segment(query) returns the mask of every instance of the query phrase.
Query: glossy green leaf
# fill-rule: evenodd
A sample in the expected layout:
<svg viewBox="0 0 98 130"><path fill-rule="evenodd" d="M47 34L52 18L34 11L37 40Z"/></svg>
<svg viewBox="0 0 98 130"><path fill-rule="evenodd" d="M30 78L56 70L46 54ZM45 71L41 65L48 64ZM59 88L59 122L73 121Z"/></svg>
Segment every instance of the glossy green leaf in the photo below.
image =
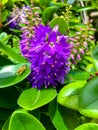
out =
<svg viewBox="0 0 98 130"><path fill-rule="evenodd" d="M68 130L68 129L64 121L63 122L63 117L60 112L58 106L56 102L52 102L49 107L49 113L51 120L53 123L56 129L57 130ZM58 119L59 119L59 120L58 121Z"/></svg>
<svg viewBox="0 0 98 130"><path fill-rule="evenodd" d="M57 25L58 25L58 30L59 30L61 34L65 34L68 29L68 26L66 21L63 17L59 17L59 16L55 18L50 22L50 27L53 28Z"/></svg>
<svg viewBox="0 0 98 130"><path fill-rule="evenodd" d="M89 117L94 118L98 118L98 77L97 77L93 79L88 82L85 86L80 93L79 98L79 109L82 114Z"/></svg>
<svg viewBox="0 0 98 130"><path fill-rule="evenodd" d="M33 116L23 111L18 110L16 111L12 114L12 115L10 119L9 126L9 130L45 130L44 126L40 123L40 121Z"/></svg>
<svg viewBox="0 0 98 130"><path fill-rule="evenodd" d="M21 94L18 100L18 102L19 106L20 106L28 110L32 110L44 105L48 103L53 100L56 96L56 94L57 94L55 89L53 88L39 90L35 88L29 88L31 89L24 90Z"/></svg>
<svg viewBox="0 0 98 130"><path fill-rule="evenodd" d="M18 63L20 64L16 64L12 65L14 64L10 65L0 66L0 88L8 87L17 83L18 83L27 77L30 73L30 65L27 63Z"/></svg>
<svg viewBox="0 0 98 130"><path fill-rule="evenodd" d="M1 51L10 57L13 58L13 61L20 62L26 62L26 59L17 53L11 48L9 46L4 44L5 43L0 42L0 51Z"/></svg>
<svg viewBox="0 0 98 130"><path fill-rule="evenodd" d="M58 104L56 101L52 101L49 105L49 112L50 118L56 129L57 130L74 130L75 127L77 127L79 122L78 121L78 117L76 111L72 110L73 109L68 109Z"/></svg>
<svg viewBox="0 0 98 130"><path fill-rule="evenodd" d="M98 124L92 123L88 123L81 125L74 129L77 130L98 130Z"/></svg>
<svg viewBox="0 0 98 130"><path fill-rule="evenodd" d="M60 91L57 98L58 103L59 103L64 106L72 109L78 110L78 96L80 92L81 88L83 88L86 83L86 81L75 81L77 82L73 82L63 87Z"/></svg>

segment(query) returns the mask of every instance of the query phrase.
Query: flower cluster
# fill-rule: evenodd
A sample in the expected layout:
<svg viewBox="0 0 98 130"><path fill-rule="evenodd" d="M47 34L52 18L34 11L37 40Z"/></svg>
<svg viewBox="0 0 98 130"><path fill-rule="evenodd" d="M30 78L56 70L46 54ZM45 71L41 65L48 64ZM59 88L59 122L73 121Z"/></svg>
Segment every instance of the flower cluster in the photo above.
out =
<svg viewBox="0 0 98 130"><path fill-rule="evenodd" d="M28 58L31 63L31 69L32 71L28 78L32 85L32 87L38 87L38 89L41 89L41 87L45 86L45 88L46 88L52 85L54 88L60 81L60 83L64 83L65 76L68 72L70 68L69 62L70 50L70 44L65 40L67 40L66 36L60 34L60 33L58 30L58 26L55 26L54 29L52 29L48 26L45 26L41 24L37 27L36 26L35 32L30 41L30 47L28 55Z"/></svg>
<svg viewBox="0 0 98 130"><path fill-rule="evenodd" d="M10 17L8 17L9 27L15 29L19 29L19 25L18 25L20 22L20 16L22 12L20 11L19 6L18 8L15 4L14 7L10 15Z"/></svg>
<svg viewBox="0 0 98 130"><path fill-rule="evenodd" d="M8 17L9 27L15 29L20 29L23 23L24 25L23 26L27 25L31 25L30 24L31 21L33 25L37 25L41 19L39 17L39 12L38 14L39 7L34 7L34 5L30 6L32 7L28 6L22 6L22 8L20 8L15 5L14 6L14 7L10 15L10 17Z"/></svg>
<svg viewBox="0 0 98 130"><path fill-rule="evenodd" d="M71 45L72 43L72 48L70 56L71 58L71 63L73 64L74 63L75 64L82 59L82 58L90 48L88 48L92 46L92 42L91 44L92 40L94 43L94 35L93 37L95 30L92 26L90 22L88 25L84 25L87 27L82 28L74 34L76 35L72 37L69 37L69 41Z"/></svg>
<svg viewBox="0 0 98 130"><path fill-rule="evenodd" d="M39 8L38 7L34 7L32 4L32 8L28 7L29 8L25 8L25 13L27 14L22 17L26 19L26 21L21 21L21 23L25 25L25 26L20 29L23 31L21 35L20 47L22 51L22 55L27 58L28 58L28 52L30 48L30 41L32 37L32 36L34 33L35 28L40 22L41 24L42 20L40 17L38 12Z"/></svg>

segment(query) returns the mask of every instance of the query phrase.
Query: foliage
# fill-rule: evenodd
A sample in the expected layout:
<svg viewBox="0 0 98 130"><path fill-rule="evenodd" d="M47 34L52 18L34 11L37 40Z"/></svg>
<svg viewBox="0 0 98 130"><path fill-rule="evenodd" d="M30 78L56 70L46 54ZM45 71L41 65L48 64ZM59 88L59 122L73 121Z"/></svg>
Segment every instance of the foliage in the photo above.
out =
<svg viewBox="0 0 98 130"><path fill-rule="evenodd" d="M91 130L98 130L98 36L98 0L4 0L0 1L0 129L5 130L51 130ZM31 57L25 53L26 49L25 47L29 47L28 52L30 48L30 42L34 42L33 38L36 28L35 23L38 27L39 22L44 26L48 25L56 32L58 28L59 33L60 32L59 36L66 36L67 41L71 47L71 51L69 61L70 68L69 72L65 76L64 83L58 83L56 87L51 85L46 89L43 84L42 89L32 88L32 84L28 78L33 71L30 63ZM18 16L13 15L11 20L8 18L12 16L14 6L17 6L20 10ZM18 28L11 28L10 23L17 22ZM22 49L26 55L24 56L21 51L20 45L22 41L23 43ZM59 58L57 65L63 64ZM41 41L38 34L35 39ZM44 37L46 44L49 37ZM24 11L21 13L22 7L26 7ZM47 76L49 79L48 70L51 68L47 68ZM61 52L58 48L58 54L61 54L62 50ZM39 44L34 51L38 50ZM54 81L52 75L50 80ZM59 37L56 42L60 41L60 37ZM54 45L52 41L51 49ZM29 52L32 53L34 48ZM20 22L18 23L17 16ZM38 79L34 80L38 82ZM31 9L30 12L27 10ZM26 46L26 42L28 45ZM53 67L53 65L49 65ZM53 68L51 72L54 70Z"/></svg>

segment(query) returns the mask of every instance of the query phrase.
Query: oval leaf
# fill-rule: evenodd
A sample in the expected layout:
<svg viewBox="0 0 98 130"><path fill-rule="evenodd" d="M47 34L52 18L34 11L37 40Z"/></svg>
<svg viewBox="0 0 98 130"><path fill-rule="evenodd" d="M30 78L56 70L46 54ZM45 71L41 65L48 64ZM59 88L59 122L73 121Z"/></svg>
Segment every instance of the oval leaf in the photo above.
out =
<svg viewBox="0 0 98 130"><path fill-rule="evenodd" d="M98 118L98 77L97 77L93 79L87 83L85 87L84 87L80 93L79 98L79 108L81 113L86 116L93 118Z"/></svg>
<svg viewBox="0 0 98 130"><path fill-rule="evenodd" d="M56 128L56 130L75 130L73 129L77 127L79 122L78 123L78 119L77 112L71 109L68 109L58 104L56 100L53 100L49 105L49 112L50 118L52 122Z"/></svg>
<svg viewBox="0 0 98 130"><path fill-rule="evenodd" d="M43 22L45 23L49 22L49 20L53 18L53 14L58 10L58 7L54 5L55 6L48 7L44 10L43 15L42 19L43 17Z"/></svg>
<svg viewBox="0 0 98 130"><path fill-rule="evenodd" d="M0 70L0 88L8 87L17 83L18 83L27 77L30 73L30 66L29 68L30 64L28 63L19 63L21 64L7 65L2 67L1 65Z"/></svg>
<svg viewBox="0 0 98 130"><path fill-rule="evenodd" d="M42 124L41 124L39 120L38 120L33 116L25 112L17 110L18 111L15 111L12 115L10 119L9 126L9 130L45 130L45 129Z"/></svg>
<svg viewBox="0 0 98 130"><path fill-rule="evenodd" d="M81 125L74 130L97 130L98 128L98 124L92 123L88 123Z"/></svg>
<svg viewBox="0 0 98 130"><path fill-rule="evenodd" d="M58 105L56 101L52 101L49 105L49 112L50 118L57 130L68 130L68 129L65 122L62 120L64 120L63 117L60 112ZM58 119L59 119L59 120L58 121Z"/></svg>
<svg viewBox="0 0 98 130"><path fill-rule="evenodd" d="M58 95L57 99L58 103L60 103L62 105L72 109L78 110L78 97L80 90L86 83L86 81L76 81L78 82L73 82L69 84L62 88Z"/></svg>
<svg viewBox="0 0 98 130"><path fill-rule="evenodd" d="M22 107L28 110L32 110L44 105L48 103L55 98L57 93L56 94L56 90L52 88L48 89L45 89L39 90L35 88L29 88L31 89L24 90L20 96L18 100L18 104Z"/></svg>
<svg viewBox="0 0 98 130"><path fill-rule="evenodd" d="M68 29L68 26L66 21L63 17L59 17L59 16L55 18L50 22L50 27L53 28L57 25L58 25L58 30L59 30L61 34L65 34Z"/></svg>

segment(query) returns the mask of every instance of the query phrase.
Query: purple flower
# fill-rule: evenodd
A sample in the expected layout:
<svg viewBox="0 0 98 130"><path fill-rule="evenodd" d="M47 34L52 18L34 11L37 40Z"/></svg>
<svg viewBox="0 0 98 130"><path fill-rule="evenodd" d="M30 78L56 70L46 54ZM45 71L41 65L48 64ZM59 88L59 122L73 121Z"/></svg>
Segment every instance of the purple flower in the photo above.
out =
<svg viewBox="0 0 98 130"><path fill-rule="evenodd" d="M14 7L10 15L10 18L9 16L7 20L9 24L9 27L15 29L19 29L19 25L18 25L20 21L20 18L19 18L21 14L21 9L20 11L19 7L15 6Z"/></svg>
<svg viewBox="0 0 98 130"><path fill-rule="evenodd" d="M22 26L27 26L31 24L31 25L34 24L35 25L36 24L37 25L41 20L40 16L39 18L39 13L37 11L40 9L38 7L34 7L34 5L30 6L32 7L27 6L23 5L25 6L22 6L22 8L20 8L16 6L15 5L11 13L9 19L8 17L9 27L15 29L20 29L22 24L24 25ZM29 22L34 21L31 23Z"/></svg>
<svg viewBox="0 0 98 130"><path fill-rule="evenodd" d="M46 88L50 86L56 87L59 82L62 83L64 83L65 77L68 72L70 68L69 61L70 50L70 46L67 42L66 36L60 34L60 33L58 30L58 26L57 26L53 29L52 30L49 26L45 26L41 24L35 29L35 33L32 38L30 42L30 47L28 55L28 58L31 63L31 71L32 71L28 78L32 85L32 87L38 87L38 89L40 89L44 86Z"/></svg>

